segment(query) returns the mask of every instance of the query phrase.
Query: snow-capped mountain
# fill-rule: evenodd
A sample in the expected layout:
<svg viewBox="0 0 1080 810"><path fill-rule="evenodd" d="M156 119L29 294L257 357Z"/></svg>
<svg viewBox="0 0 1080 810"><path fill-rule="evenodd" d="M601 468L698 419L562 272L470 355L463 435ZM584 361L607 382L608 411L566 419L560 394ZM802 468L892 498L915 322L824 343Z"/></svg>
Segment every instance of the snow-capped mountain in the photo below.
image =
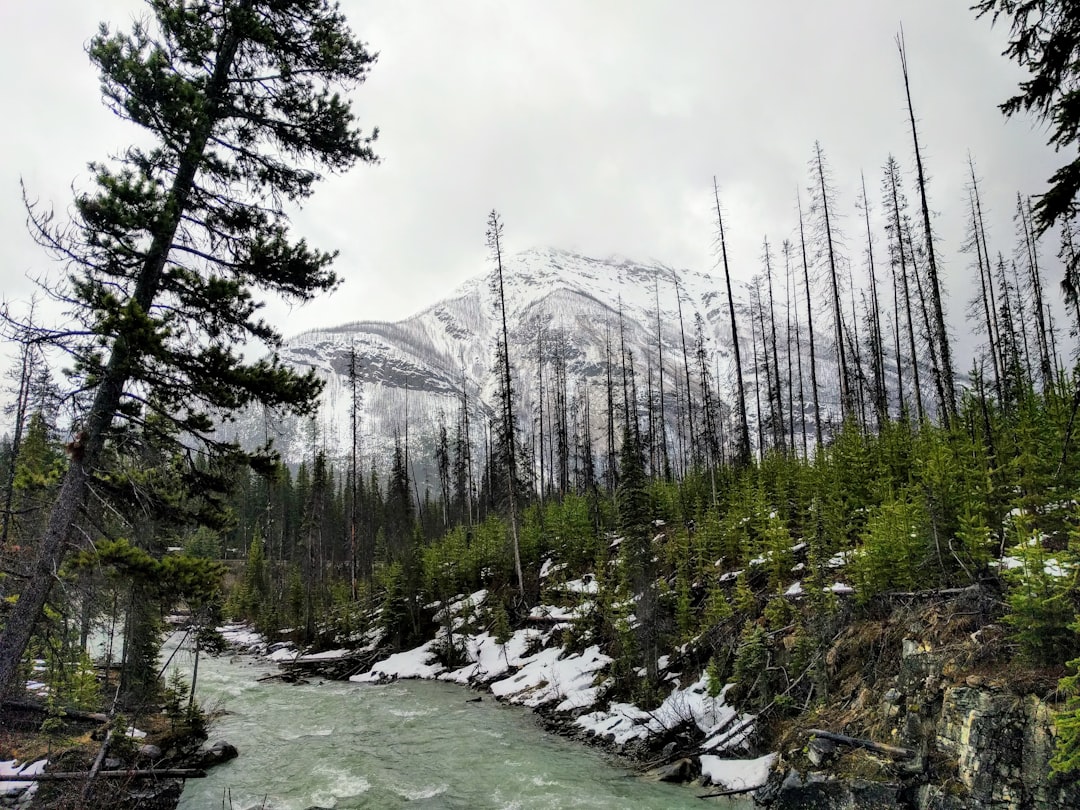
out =
<svg viewBox="0 0 1080 810"><path fill-rule="evenodd" d="M503 261L513 385L521 428L528 435L537 413L542 372L544 389L550 391L554 345L562 348L569 394L589 390L592 422L599 426L607 416L605 380L610 356L621 397L620 340L632 358L639 401L644 401L650 375L654 393L658 390L662 354L670 436L675 434L676 400L685 398L687 376L683 362L684 335L691 366L690 386L699 398L700 374L694 352L699 314L710 370L722 400L732 404L732 354L726 295L721 277L618 257L598 259L554 249L529 250ZM400 322L362 321L303 333L288 340L279 353L283 360L302 369L313 368L326 382L321 409L313 427L252 413L233 425L242 441L259 441L271 436L287 460L296 462L311 455L312 439L338 459L347 454L351 433L352 388L349 375L350 353L355 352L361 449L365 456L383 453L408 426L410 444L424 456L424 445L430 449L441 414L451 432L465 394L478 437L496 399L497 375L493 372L496 342L501 323L491 283L494 267L462 284L451 296ZM738 304L744 368L751 368L749 310ZM545 358L542 370L537 362L541 342Z"/></svg>

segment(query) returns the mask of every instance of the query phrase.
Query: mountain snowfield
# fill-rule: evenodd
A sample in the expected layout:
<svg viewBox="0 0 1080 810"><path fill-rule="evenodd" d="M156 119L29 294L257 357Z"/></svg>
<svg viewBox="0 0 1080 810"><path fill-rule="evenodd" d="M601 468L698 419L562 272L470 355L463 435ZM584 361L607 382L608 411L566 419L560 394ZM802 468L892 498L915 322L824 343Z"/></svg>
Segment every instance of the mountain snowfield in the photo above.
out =
<svg viewBox="0 0 1080 810"><path fill-rule="evenodd" d="M535 249L503 260L513 384L522 434L530 436L538 413L539 373L543 372L545 423L552 375L549 348L559 342L566 360L567 396L588 390L595 437L604 436L606 356L610 352L618 393L621 398L620 338L632 357L639 401L644 403L650 369L654 393L658 391L661 352L669 442L675 443L678 400L685 400L686 379L679 307L680 299L692 390L699 399L700 377L694 356L695 316L701 316L711 375L719 377L719 397L729 406L734 403L733 354L723 277L618 257L598 259L556 249ZM496 398L497 376L493 371L496 342L501 324L492 285L494 266L464 283L450 296L399 322L362 321L306 332L287 340L279 353L282 360L302 370L313 368L326 383L317 418L304 425L295 418L248 412L226 429L248 445L271 438L289 463L311 457L315 445L337 460L347 456L351 438L350 351L355 350L358 385L358 443L364 460L384 457L396 433L404 437L407 419L409 442L419 465L430 457L440 417L452 433L465 391L475 440L483 447L484 426ZM748 390L748 409L755 411L749 308L736 303ZM775 274L778 342L786 375L784 277ZM831 341L818 338L818 371L821 381L836 372L830 362ZM538 342L544 340L544 368L538 369Z"/></svg>

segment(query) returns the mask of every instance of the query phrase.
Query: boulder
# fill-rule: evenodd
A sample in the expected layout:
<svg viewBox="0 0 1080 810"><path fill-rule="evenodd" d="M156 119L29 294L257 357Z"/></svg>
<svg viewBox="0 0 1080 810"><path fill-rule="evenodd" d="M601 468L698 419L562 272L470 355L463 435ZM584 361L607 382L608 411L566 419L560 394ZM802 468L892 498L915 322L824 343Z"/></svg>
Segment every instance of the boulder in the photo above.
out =
<svg viewBox="0 0 1080 810"><path fill-rule="evenodd" d="M676 782L680 783L687 782L694 778L694 770L693 761L689 758L681 758L669 764L659 767L652 771L652 775L660 781L669 782Z"/></svg>
<svg viewBox="0 0 1080 810"><path fill-rule="evenodd" d="M225 741L216 741L211 745L205 746L197 752L193 758L191 767L202 768L208 768L228 761L238 756L238 751L235 746Z"/></svg>
<svg viewBox="0 0 1080 810"><path fill-rule="evenodd" d="M754 793L755 805L768 807L774 810L875 810L910 806L899 784L872 782L860 779L844 780L819 772L801 773L793 768L787 771L773 771L768 782Z"/></svg>

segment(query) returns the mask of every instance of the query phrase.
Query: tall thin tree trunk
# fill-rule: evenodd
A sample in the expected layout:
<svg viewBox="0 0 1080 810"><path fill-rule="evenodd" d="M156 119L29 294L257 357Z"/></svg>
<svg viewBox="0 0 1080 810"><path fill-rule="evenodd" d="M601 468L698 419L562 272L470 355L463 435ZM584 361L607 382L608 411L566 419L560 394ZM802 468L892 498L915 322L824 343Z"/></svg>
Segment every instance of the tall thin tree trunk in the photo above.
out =
<svg viewBox="0 0 1080 810"><path fill-rule="evenodd" d="M760 314L760 298L751 301L751 338L755 396L756 406L756 419L758 439L758 458L763 460L766 448L761 404L759 374L759 364L757 346L757 323L754 316L753 307L756 302Z"/></svg>
<svg viewBox="0 0 1080 810"><path fill-rule="evenodd" d="M654 296L656 304L657 345L658 351L659 379L660 442L661 446L663 475L665 480L671 480L671 470L666 429L665 396L663 350L663 346L661 320L658 291L658 282L654 278Z"/></svg>
<svg viewBox="0 0 1080 810"><path fill-rule="evenodd" d="M868 272L870 283L871 323L871 347L873 359L873 393L874 407L879 431L883 428L888 418L888 401L885 377L885 365L880 306L873 246L873 239L869 213L870 205L865 183L865 175L860 173L867 240Z"/></svg>
<svg viewBox="0 0 1080 810"><path fill-rule="evenodd" d="M0 535L0 549L7 549L12 516L14 493L14 486L24 428L26 422L30 388L30 378L33 365L32 358L33 347L28 343L24 343L21 350L19 382L14 414L14 430L11 445L11 455L5 484L4 505Z"/></svg>
<svg viewBox="0 0 1080 810"><path fill-rule="evenodd" d="M782 244L785 266L785 330L787 373L787 395L788 435L789 445L792 455L796 454L795 426L793 392L794 383L793 376L792 347L792 317L791 294L792 290L791 275L791 246L789 241L785 240Z"/></svg>
<svg viewBox="0 0 1080 810"><path fill-rule="evenodd" d="M686 397L687 419L689 439L689 466L691 467L698 462L698 451L694 428L694 413L690 379L690 372L685 334L680 287L676 278L675 285L679 319L683 364L686 383Z"/></svg>
<svg viewBox="0 0 1080 810"><path fill-rule="evenodd" d="M774 296L771 261L767 240L764 244L766 278L770 318L769 318L772 346L773 383L775 383L776 437L777 447L781 453L785 452L784 431L784 414L778 355Z"/></svg>
<svg viewBox="0 0 1080 810"><path fill-rule="evenodd" d="M1036 236L1033 229L1029 198L1026 209L1021 195L1017 192L1017 215L1021 228L1023 242L1027 258L1029 281L1033 299L1032 310L1039 354L1039 365L1044 390L1048 390L1054 383L1054 373L1042 294L1042 281L1038 263Z"/></svg>
<svg viewBox="0 0 1080 810"><path fill-rule="evenodd" d="M119 407L140 349L121 334L113 344L85 419L82 433L76 440L77 452L73 454L37 549L37 555L18 599L8 616L0 643L0 702L10 697L15 687L18 668L37 621L42 614L56 572L59 568L86 494L88 481L87 470L95 468L104 448L106 434ZM207 100L191 125L166 202L148 235L149 245L135 281L131 302L143 312L151 312L182 216L188 209L200 161L226 103L226 88L240 42L238 31L230 25L224 34L202 96Z"/></svg>
<svg viewBox="0 0 1080 810"><path fill-rule="evenodd" d="M983 307L983 312L988 342L988 353L991 359L994 376L994 387L999 402L1004 402L1001 369L998 360L998 350L994 343L996 339L994 323L991 314L991 303L990 294L987 283L987 276L990 272L988 261L985 260L979 235L974 200L969 199L972 217L972 231L980 282L980 296Z"/></svg>
<svg viewBox="0 0 1080 810"><path fill-rule="evenodd" d="M835 322L835 339L841 400L842 416L845 420L853 411L852 394L849 387L850 379L843 334L843 317L838 284L838 270L828 202L828 193L825 179L823 153L819 142L815 142L815 160L821 193L821 201L832 295L832 299Z"/></svg>
<svg viewBox="0 0 1080 810"><path fill-rule="evenodd" d="M801 195L797 195L800 242L804 283L806 298L810 363L810 374L815 426L816 446L816 451L820 451L823 445L822 425L816 365L816 349L813 324L812 303L812 298L809 273L809 266L804 229L804 219L801 204Z"/></svg>
<svg viewBox="0 0 1080 810"><path fill-rule="evenodd" d="M895 38L900 57L914 149L925 239L925 247L928 264L928 275L936 332L930 336L931 340L936 339L939 343L941 387L945 394L943 405L943 421L947 427L956 415L957 406L950 343L945 321L935 249L926 189L927 185L918 138L916 122L911 95L905 44L902 32Z"/></svg>
<svg viewBox="0 0 1080 810"><path fill-rule="evenodd" d="M714 196L717 218L718 232L724 269L729 311L737 386L737 407L739 414L739 432L734 459L737 466L747 464L750 459L750 445L745 386L742 367L740 345L726 244L721 207L719 199L717 180L714 175Z"/></svg>
<svg viewBox="0 0 1080 810"><path fill-rule="evenodd" d="M515 445L511 379L509 355L508 332L501 245L502 224L496 212L492 211L489 217L488 240L496 262L499 306L501 317L503 391L504 449L508 471L507 482L514 563L519 594L523 599L525 594L518 535L516 498L517 452Z"/></svg>
<svg viewBox="0 0 1080 810"><path fill-rule="evenodd" d="M794 300L793 315L795 334L794 346L796 354L798 382L799 419L803 459L809 459L806 429L806 408L801 346L801 333L798 310L797 289L797 282L791 269L790 262L790 243L785 242L787 271L789 276L789 296Z"/></svg>
<svg viewBox="0 0 1080 810"><path fill-rule="evenodd" d="M539 475L540 483L539 496L541 505L543 504L545 493L545 469L544 446L544 416L543 399L544 395L543 370L544 353L543 348L543 328L538 326L537 335L537 358L538 392L539 445L538 452L540 468Z"/></svg>

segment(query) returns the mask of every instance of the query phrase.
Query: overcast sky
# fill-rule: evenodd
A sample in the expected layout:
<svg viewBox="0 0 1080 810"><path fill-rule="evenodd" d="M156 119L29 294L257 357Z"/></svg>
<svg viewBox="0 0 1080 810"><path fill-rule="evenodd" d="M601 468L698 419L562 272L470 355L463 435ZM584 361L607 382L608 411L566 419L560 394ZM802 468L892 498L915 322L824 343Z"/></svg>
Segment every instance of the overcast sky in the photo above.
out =
<svg viewBox="0 0 1080 810"><path fill-rule="evenodd" d="M1045 145L1046 133L1024 118L1007 122L997 109L1023 75L1001 55L1007 31L975 18L966 0L874 0L642 2L607 0L407 0L341 0L353 30L380 55L368 82L354 92L356 116L366 130L378 125L381 163L326 180L295 221L298 232L320 247L341 251L336 269L345 282L333 296L292 312L273 305L268 312L286 334L354 319L401 319L445 294L464 279L486 269L485 217L493 207L503 214L507 250L554 246L602 257L614 253L707 272L714 267L711 177L720 181L733 267L746 278L758 271L762 236L778 244L793 233L795 191L808 183L807 163L819 139L833 170L850 256L861 267L862 239L855 205L860 170L865 171L873 205L880 207L880 168L891 151L910 168L912 149L894 36L902 22L906 34L913 91L950 285L950 322L960 330L968 259L959 254L969 148L985 181L984 199L992 213L991 249L1012 250L1015 192L1037 193L1060 160ZM100 20L124 27L143 9L139 0L36 0L4 3L0 13L0 69L5 126L0 129L0 268L5 300L26 298L31 287L25 276L55 270L26 234L18 182L22 177L31 195L65 210L74 187L87 187L86 163L119 150L133 135L103 108L84 46ZM1057 268L1047 268L1056 289Z"/></svg>

